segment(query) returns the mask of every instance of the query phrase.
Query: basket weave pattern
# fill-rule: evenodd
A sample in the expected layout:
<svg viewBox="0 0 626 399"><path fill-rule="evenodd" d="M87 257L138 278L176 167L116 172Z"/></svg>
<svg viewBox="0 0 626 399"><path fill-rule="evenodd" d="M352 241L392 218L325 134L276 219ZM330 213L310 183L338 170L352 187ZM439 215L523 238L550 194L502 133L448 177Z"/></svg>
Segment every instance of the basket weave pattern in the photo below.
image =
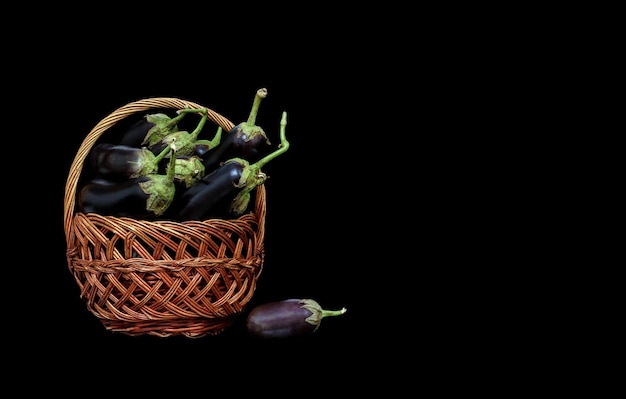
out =
<svg viewBox="0 0 626 399"><path fill-rule="evenodd" d="M250 300L263 267L266 196L264 184L255 189L253 209L239 218L228 220L218 219L178 222L162 220L151 221L76 212L76 193L84 162L92 147L104 132L122 119L137 113L144 113L154 109L206 108L198 104L174 98L152 98L130 103L116 110L97 124L83 141L71 166L66 184L64 204L64 225L66 237L68 266L80 289L80 295L90 312L96 315L107 329L131 335L149 334L164 337L175 335L194 337L218 334L227 328ZM231 121L207 108L211 120L227 131L234 127Z"/></svg>

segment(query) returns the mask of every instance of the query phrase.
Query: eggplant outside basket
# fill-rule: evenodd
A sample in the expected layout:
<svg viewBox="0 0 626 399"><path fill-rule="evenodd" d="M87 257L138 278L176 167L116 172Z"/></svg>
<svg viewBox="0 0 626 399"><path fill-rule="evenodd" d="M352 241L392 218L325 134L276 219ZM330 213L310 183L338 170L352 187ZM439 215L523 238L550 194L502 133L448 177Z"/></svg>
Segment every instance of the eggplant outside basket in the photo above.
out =
<svg viewBox="0 0 626 399"><path fill-rule="evenodd" d="M107 330L135 336L148 334L161 337L180 336L195 338L222 333L243 310L252 297L264 263L264 242L266 207L266 193L264 183L256 187L247 213L235 219L213 219L198 221L137 220L132 218L107 216L92 213L84 214L77 210L77 190L83 166L92 147L106 131L122 120L136 114L143 114L163 109L205 108L208 112L208 119L227 132L234 126L227 118L204 106L178 98L159 97L144 99L127 104L115 110L95 125L82 142L71 165L65 188L64 207L64 228L66 237L68 266L80 290L80 296L90 312L98 318Z"/></svg>

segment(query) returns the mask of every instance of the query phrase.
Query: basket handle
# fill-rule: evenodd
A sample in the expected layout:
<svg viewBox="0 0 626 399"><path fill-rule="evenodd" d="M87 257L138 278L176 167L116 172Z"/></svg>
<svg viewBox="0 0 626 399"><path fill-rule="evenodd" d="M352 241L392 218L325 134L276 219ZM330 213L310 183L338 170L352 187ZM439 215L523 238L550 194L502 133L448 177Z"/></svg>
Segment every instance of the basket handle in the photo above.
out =
<svg viewBox="0 0 626 399"><path fill-rule="evenodd" d="M137 113L148 111L152 109L167 108L179 110L186 108L205 108L208 112L208 119L221 126L224 131L229 131L234 125L232 122L220 114L208 108L196 103L176 98L164 97L157 97L144 99L129 103L115 110L95 125L85 138L79 148L71 165L68 177L66 182L64 202L64 223L67 243L70 241L72 220L75 206L77 185L80 177L84 162L93 146L105 131L121 120Z"/></svg>

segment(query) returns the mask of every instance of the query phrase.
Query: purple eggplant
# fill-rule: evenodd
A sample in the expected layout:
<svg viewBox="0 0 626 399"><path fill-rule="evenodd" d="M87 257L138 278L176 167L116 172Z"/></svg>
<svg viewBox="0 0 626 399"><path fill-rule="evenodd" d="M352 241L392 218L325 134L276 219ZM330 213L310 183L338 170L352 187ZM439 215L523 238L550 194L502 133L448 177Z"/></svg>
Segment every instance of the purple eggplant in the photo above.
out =
<svg viewBox="0 0 626 399"><path fill-rule="evenodd" d="M271 143L263 129L255 124L261 100L267 96L267 89L263 88L257 91L254 100L248 119L229 130L226 135L216 147L203 156L203 163L207 172L213 170L228 159L237 158L241 158L253 163L257 161L266 155L271 152Z"/></svg>
<svg viewBox="0 0 626 399"><path fill-rule="evenodd" d="M178 123L186 114L182 113L172 119L167 115L163 113L145 114L143 118L135 123L123 134L119 144L134 147L141 147L151 141L157 142L163 137L170 133L178 131Z"/></svg>
<svg viewBox="0 0 626 399"><path fill-rule="evenodd" d="M266 303L257 306L251 310L246 319L246 328L250 335L256 338L270 339L289 338L304 336L308 335L314 332L318 329L323 318L331 316L337 316L346 313L346 308L332 311L323 309L315 300L309 299L288 299L286 300Z"/></svg>
<svg viewBox="0 0 626 399"><path fill-rule="evenodd" d="M121 182L113 182L100 178L93 179L83 186L79 192L77 202L79 210L84 213L97 213L102 215L131 217L139 219L153 219L163 214L173 201L176 190L174 181L175 169L175 158L172 154L169 159L169 166L166 174L158 174L154 173L147 175L129 179Z"/></svg>
<svg viewBox="0 0 626 399"><path fill-rule="evenodd" d="M160 162L169 152L169 148L164 148L160 154L156 155L145 147L139 148L126 145L117 145L109 143L99 143L94 146L90 152L90 165L96 176L115 181L124 181L129 179L147 175L158 171Z"/></svg>
<svg viewBox="0 0 626 399"><path fill-rule="evenodd" d="M281 144L277 149L255 163L251 163L241 158L233 158L228 160L215 169L207 173L179 196L175 200L171 208L173 210L165 216L179 221L194 220L204 220L212 218L232 218L240 216L247 210L250 200L252 190L266 181L267 177L260 169L273 159L288 150L289 144L285 136L286 118L286 112L283 112L281 123Z"/></svg>
<svg viewBox="0 0 626 399"><path fill-rule="evenodd" d="M199 134L201 133L208 117L208 113L207 109L185 109L177 112L184 112L188 113L193 112L202 114L200 122L192 132L184 131L178 131L170 133L163 137L158 141L149 145L149 148L153 153L158 154L165 148L171 146L175 151L177 156L188 156L200 154L205 154L218 145L221 140L222 130L219 126L213 140L204 140L198 139Z"/></svg>
<svg viewBox="0 0 626 399"><path fill-rule="evenodd" d="M194 220L204 220L212 218L225 218L229 217L229 211L231 203L239 191L239 187L235 184L241 180L244 167L244 165L234 161L226 163L198 180L180 195L176 197L174 202L171 207L172 213L168 212L165 216L167 218L172 218L179 221Z"/></svg>

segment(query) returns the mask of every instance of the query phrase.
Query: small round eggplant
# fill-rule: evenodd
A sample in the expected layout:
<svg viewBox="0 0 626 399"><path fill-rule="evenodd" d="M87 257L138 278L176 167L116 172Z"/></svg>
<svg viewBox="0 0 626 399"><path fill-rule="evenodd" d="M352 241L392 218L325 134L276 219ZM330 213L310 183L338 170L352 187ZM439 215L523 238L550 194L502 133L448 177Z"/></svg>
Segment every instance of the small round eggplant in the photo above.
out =
<svg viewBox="0 0 626 399"><path fill-rule="evenodd" d="M246 321L246 328L250 335L256 338L272 339L296 337L311 334L319 328L321 321L324 317L341 315L346 312L346 308L334 311L322 309L320 305L315 301L311 299L289 299L281 301L267 303L256 306L248 315Z"/></svg>

